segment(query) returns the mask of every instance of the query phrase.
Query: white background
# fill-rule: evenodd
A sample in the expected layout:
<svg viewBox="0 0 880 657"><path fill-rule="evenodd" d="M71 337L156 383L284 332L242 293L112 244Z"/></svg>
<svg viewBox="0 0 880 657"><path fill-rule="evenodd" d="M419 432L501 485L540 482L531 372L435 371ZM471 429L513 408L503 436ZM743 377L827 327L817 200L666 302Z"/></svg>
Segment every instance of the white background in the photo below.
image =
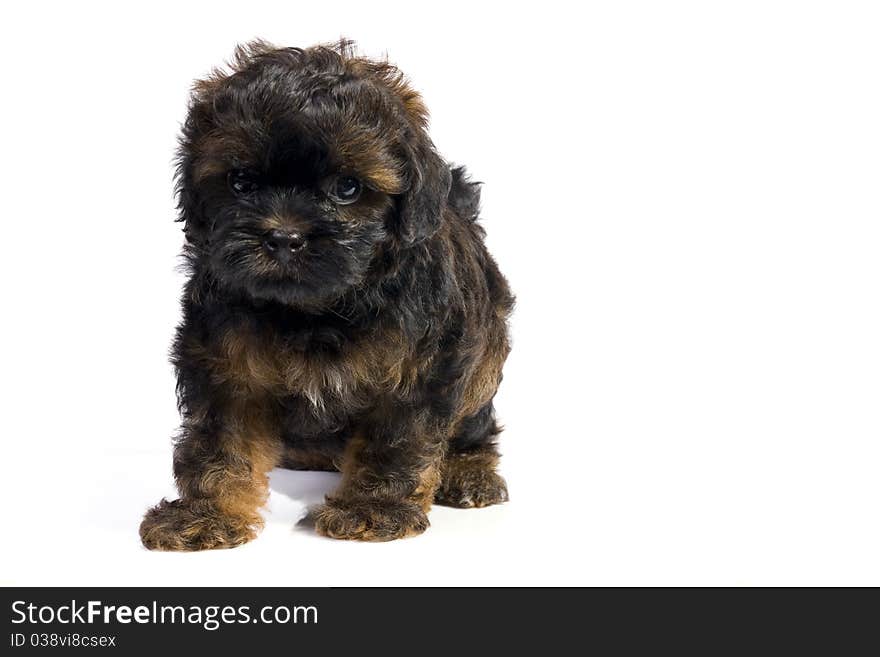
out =
<svg viewBox="0 0 880 657"><path fill-rule="evenodd" d="M122 3L19 3L5 8L0 37L2 60L2 239L0 243L2 408L0 584L219 585L685 585L880 584L880 297L880 45L878 16L871 3L825 2L380 3L374 2L214 2L133 9ZM136 530L146 507L173 494L170 443L178 421L167 351L178 316L180 225L174 222L171 160L191 81L229 57L235 43L259 36L283 45L308 45L344 35L356 39L366 55L387 54L407 72L433 112L432 135L440 151L484 181L484 219L491 247L518 296L512 353L497 401L511 503L479 511L434 508L426 535L388 544L343 543L317 537L295 523L336 481L332 474L275 472L266 530L257 541L236 550L194 554L151 553L141 548Z"/></svg>

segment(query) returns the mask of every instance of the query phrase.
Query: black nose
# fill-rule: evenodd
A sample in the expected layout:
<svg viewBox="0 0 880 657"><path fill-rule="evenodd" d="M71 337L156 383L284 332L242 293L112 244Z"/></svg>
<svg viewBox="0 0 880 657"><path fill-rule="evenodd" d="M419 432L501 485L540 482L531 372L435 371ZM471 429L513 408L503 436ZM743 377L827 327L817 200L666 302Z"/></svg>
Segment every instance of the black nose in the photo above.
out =
<svg viewBox="0 0 880 657"><path fill-rule="evenodd" d="M291 255L304 248L306 244L306 239L300 233L294 232L287 232L279 230L273 230L264 237L263 242L263 247L271 256L280 261L285 262L291 257Z"/></svg>

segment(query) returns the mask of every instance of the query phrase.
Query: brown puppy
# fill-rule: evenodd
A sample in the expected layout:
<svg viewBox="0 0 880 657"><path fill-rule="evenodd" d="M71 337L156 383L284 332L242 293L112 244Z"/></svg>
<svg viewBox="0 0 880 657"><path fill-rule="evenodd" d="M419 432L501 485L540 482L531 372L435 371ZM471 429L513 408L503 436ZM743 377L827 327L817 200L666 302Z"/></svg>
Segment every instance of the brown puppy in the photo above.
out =
<svg viewBox="0 0 880 657"><path fill-rule="evenodd" d="M196 84L181 141L178 182L179 205L187 239L185 251L191 274L183 299L183 318L173 350L183 423L173 459L180 499L149 509L139 533L150 549L185 550L232 547L253 538L262 521L259 511L268 496L267 473L275 467L342 470L342 484L313 515L319 533L342 539L387 540L424 532L431 502L463 507L491 505L508 499L504 480L497 474L496 425L492 403L508 351L507 319L514 303L506 282L486 250L477 220L479 189L460 168L452 169L439 157L426 133L427 111L396 67L356 56L347 41L331 47L277 49L259 41L237 50L233 67Z"/></svg>

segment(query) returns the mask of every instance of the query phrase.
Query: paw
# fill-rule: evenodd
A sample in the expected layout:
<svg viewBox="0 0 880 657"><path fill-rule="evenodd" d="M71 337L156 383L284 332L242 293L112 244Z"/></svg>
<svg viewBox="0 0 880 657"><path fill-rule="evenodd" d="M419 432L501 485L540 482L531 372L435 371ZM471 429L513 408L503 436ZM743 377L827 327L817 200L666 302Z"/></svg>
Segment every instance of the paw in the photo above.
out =
<svg viewBox="0 0 880 657"><path fill-rule="evenodd" d="M443 482L435 494L435 500L437 504L461 508L482 507L502 503L508 501L509 497L505 480L493 471L484 470L465 473Z"/></svg>
<svg viewBox="0 0 880 657"><path fill-rule="evenodd" d="M314 513L315 528L319 534L336 539L352 539L368 541L387 541L416 535L425 531L429 524L426 514L417 504L406 501L378 500L343 500L328 498L327 503L319 507Z"/></svg>
<svg viewBox="0 0 880 657"><path fill-rule="evenodd" d="M162 500L158 505L147 512L140 526L140 536L144 546L152 550L177 551L193 551L236 547L254 538L259 521L253 522L225 515L205 501Z"/></svg>

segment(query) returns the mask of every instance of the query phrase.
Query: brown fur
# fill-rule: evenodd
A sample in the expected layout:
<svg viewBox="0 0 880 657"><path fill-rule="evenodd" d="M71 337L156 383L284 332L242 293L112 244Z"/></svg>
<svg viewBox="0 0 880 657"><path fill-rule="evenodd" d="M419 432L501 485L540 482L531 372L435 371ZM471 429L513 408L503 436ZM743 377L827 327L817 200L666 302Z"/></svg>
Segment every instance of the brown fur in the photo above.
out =
<svg viewBox="0 0 880 657"><path fill-rule="evenodd" d="M444 461L441 474L442 483L436 490L435 501L440 504L462 508L473 507L482 507L507 501L508 495L505 481L495 472L499 458L494 448L466 453L452 454Z"/></svg>
<svg viewBox="0 0 880 657"><path fill-rule="evenodd" d="M151 549L172 550L194 550L233 547L253 538L264 523L259 511L268 499L268 472L278 464L281 452L277 424L268 406L247 401L227 400L226 412L230 418L221 441L215 436L192 432L187 442L179 444L175 452L175 475L182 499L171 502L164 501L149 511L141 528L141 540Z"/></svg>
<svg viewBox="0 0 880 657"><path fill-rule="evenodd" d="M287 469L296 470L331 471L337 471L341 469L342 454L331 450L314 448L307 449L288 447L283 454L280 466Z"/></svg>
<svg viewBox="0 0 880 657"><path fill-rule="evenodd" d="M514 302L506 282L485 247L477 218L479 189L461 169L451 169L436 152L425 131L429 116L422 100L393 65L357 57L348 43L310 49L279 49L257 42L237 49L229 70L219 70L195 85L181 149L180 200L192 273L183 300L184 316L174 348L183 424L173 457L180 500L162 502L147 513L141 526L142 542L150 549L185 550L232 547L251 539L263 523L260 512L268 497L268 471L279 465L301 469L342 470L341 484L313 514L316 531L332 538L383 541L419 534L429 526L427 514L433 501L463 508L505 502L507 486L499 474L493 401L509 349L506 323ZM265 242L272 233L303 235L305 240L282 266L276 244ZM355 201L344 202L327 186L353 177L363 187ZM243 175L258 191L237 190L236 177Z"/></svg>

